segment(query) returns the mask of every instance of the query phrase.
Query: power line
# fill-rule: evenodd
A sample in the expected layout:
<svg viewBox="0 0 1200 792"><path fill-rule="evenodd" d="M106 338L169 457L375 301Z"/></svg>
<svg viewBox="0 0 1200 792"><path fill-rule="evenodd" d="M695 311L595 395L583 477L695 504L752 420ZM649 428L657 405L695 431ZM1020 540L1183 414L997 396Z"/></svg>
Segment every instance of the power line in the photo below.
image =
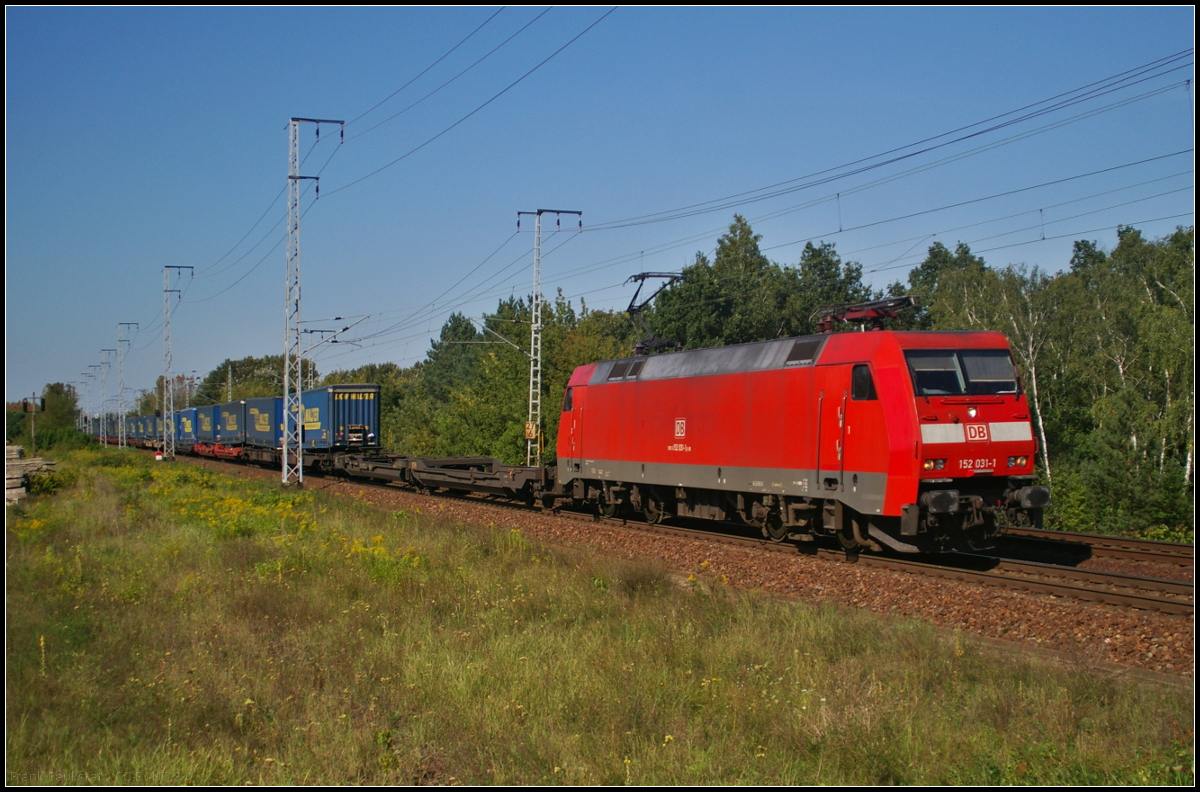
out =
<svg viewBox="0 0 1200 792"><path fill-rule="evenodd" d="M992 194L978 198L971 199L894 217L853 226L826 235L826 236L858 230L947 210L1069 182L1081 179L1192 153L1195 149L1189 148L1183 150L1071 176ZM766 248L763 250L770 250L810 241L813 237L808 238Z"/></svg>
<svg viewBox="0 0 1200 792"><path fill-rule="evenodd" d="M505 281L486 292L469 294L459 298L454 305L442 305L436 311L426 314L420 309L387 329L366 335L356 340L361 342L373 339L380 339L410 329L426 318L442 317L460 308L467 303L499 296L507 292L511 293L511 288L505 284L521 274L519 268ZM363 344L364 348L370 348L376 353L393 348L401 343L427 336L429 331L422 331L372 344ZM572 233L567 235L566 239L542 256L544 261L579 235ZM517 259L503 269L507 270L517 263L524 263L532 249L523 251ZM352 354L357 350L342 350L326 357L326 359Z"/></svg>
<svg viewBox="0 0 1200 792"><path fill-rule="evenodd" d="M1056 235L1042 237L1038 239L996 246L978 250L973 250L972 253L979 254L1048 241L1074 237L1078 239L1081 235L1116 229L1127 226L1135 226L1148 223L1194 216L1194 212L1186 212L1177 214L1122 223ZM897 265L872 269L871 273L911 266L908 262ZM966 244L973 244L969 240Z"/></svg>
<svg viewBox="0 0 1200 792"><path fill-rule="evenodd" d="M844 255L850 256L864 252L920 239L926 239L935 236L1010 219L1046 209L1056 208L1091 199L1178 177L1192 175L1193 171L1182 171L1170 175L1088 195L1033 209L1026 210L1003 216L958 226L933 233L899 240L891 241L846 252ZM763 249L765 250L797 244L801 242L812 241L813 237L807 239ZM832 232L828 237L840 232ZM1190 186L1182 189L1193 189Z"/></svg>
<svg viewBox="0 0 1200 792"><path fill-rule="evenodd" d="M461 118L399 157L369 173L331 191L326 195L332 195L360 183L397 164L449 132L485 108L538 70L615 11L617 7L613 7L598 19L550 55L510 84Z"/></svg>
<svg viewBox="0 0 1200 792"><path fill-rule="evenodd" d="M713 211L718 211L803 189L871 170L976 137L1141 83L1191 65L1186 63L1143 78L1146 72L1162 68L1191 55L1195 50L1189 49L1005 113L883 152L802 176L721 198L639 216L592 225L592 231L658 222L692 216ZM945 137L967 131L984 124L993 125L934 145L924 145ZM916 151L890 156L917 146L926 146ZM1019 113L1025 114L999 123L992 123ZM1024 112L1048 103L1054 103L1029 113ZM891 158L872 164L864 164L883 157ZM848 168L855 168L845 173L836 173Z"/></svg>
<svg viewBox="0 0 1200 792"><path fill-rule="evenodd" d="M507 7L501 7L490 16L482 23L435 61L399 88L370 108L346 123L347 126L352 125L384 104L410 86L440 63L464 44L503 11Z"/></svg>
<svg viewBox="0 0 1200 792"><path fill-rule="evenodd" d="M337 193L371 177L391 167L439 138L456 127L487 106L521 82L527 78L559 54L611 14L611 13L617 9L614 7L592 23L586 28L567 42L554 52L531 69L529 70L502 90L494 95L482 104L477 107L469 113L427 140L395 160L353 181L339 187L326 193L327 196ZM201 302L210 300L226 292L238 284L243 280L261 264L278 246L282 240L279 241L270 251L251 268L252 269L228 287L210 297L195 301L196 302ZM548 8L519 30L507 39L499 46L487 54L490 55L497 49L510 41L517 35L539 19L551 9ZM256 247L266 239L283 220L282 217L254 247ZM465 70L450 81L440 86L438 90L451 82L467 70ZM247 251L247 254L245 254L231 265L232 266L245 258L245 256L251 251ZM474 64L473 63L471 68L484 59L482 58ZM322 172L329 163L327 162L321 169ZM360 136L370 129L364 131L364 133L359 133L355 137ZM431 93L422 99L427 98ZM331 155L330 160L332 160L333 155ZM271 206L273 206L275 202L273 201ZM268 212L271 207L268 207ZM244 235L243 240L246 239ZM230 268L227 266L226 270ZM220 273L213 273L214 275ZM361 118L362 114L358 117ZM274 200L277 201L278 197ZM258 222L254 225L257 226ZM248 236L249 232L245 235ZM259 221L261 223L261 217ZM484 56L486 59L487 55Z"/></svg>
<svg viewBox="0 0 1200 792"><path fill-rule="evenodd" d="M351 136L348 140L353 140L366 134L386 124L420 104L454 82L502 48L523 32L550 11L552 7L548 7L506 39L470 65L434 89L391 116Z"/></svg>
<svg viewBox="0 0 1200 792"><path fill-rule="evenodd" d="M444 54L398 89L348 123L351 124L372 112L408 87L431 70L464 44L503 11L507 7L501 7L470 33ZM198 275L203 273L217 265L235 251L262 221L284 194L286 190L286 184L275 197L274 197L263 213L243 236L224 254L211 264L199 271ZM306 161L319 143L319 138L308 150L301 164ZM334 147L335 154L340 147ZM328 160L321 171L329 164Z"/></svg>

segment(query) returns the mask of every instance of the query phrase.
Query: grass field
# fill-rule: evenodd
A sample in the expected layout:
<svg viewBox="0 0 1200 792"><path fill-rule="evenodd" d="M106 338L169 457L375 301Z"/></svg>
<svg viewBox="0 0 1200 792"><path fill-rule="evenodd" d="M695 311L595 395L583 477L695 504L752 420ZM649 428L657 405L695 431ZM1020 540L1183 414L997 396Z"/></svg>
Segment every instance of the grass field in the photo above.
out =
<svg viewBox="0 0 1200 792"><path fill-rule="evenodd" d="M395 512L224 476L185 464L153 464L142 453L73 452L39 495L7 511L7 783L738 784L1188 784L1194 780L1193 690L1114 679L1083 663L1070 668L997 652L911 621L890 621L844 608L811 606L728 590L699 570L686 581L659 568L577 555L528 541L520 532L453 524L426 514Z"/></svg>

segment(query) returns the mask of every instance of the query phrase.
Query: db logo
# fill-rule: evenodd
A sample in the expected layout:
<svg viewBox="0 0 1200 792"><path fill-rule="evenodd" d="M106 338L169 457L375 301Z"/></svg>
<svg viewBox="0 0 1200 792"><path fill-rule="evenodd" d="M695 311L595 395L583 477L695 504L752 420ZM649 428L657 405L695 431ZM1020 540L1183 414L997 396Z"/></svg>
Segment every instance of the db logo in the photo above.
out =
<svg viewBox="0 0 1200 792"><path fill-rule="evenodd" d="M966 434L966 438L968 442L989 442L988 428L986 424L968 424L965 426Z"/></svg>
<svg viewBox="0 0 1200 792"><path fill-rule="evenodd" d="M686 431L686 419L682 418L677 418L675 421L675 431L674 433L676 438L681 438L685 437Z"/></svg>

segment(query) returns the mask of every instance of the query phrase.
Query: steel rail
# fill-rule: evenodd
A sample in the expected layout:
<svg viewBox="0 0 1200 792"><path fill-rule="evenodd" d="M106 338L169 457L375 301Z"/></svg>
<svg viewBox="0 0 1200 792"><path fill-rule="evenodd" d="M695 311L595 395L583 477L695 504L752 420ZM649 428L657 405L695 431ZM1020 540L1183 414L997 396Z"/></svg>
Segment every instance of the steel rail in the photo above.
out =
<svg viewBox="0 0 1200 792"><path fill-rule="evenodd" d="M1101 585L1141 588L1186 596L1191 596L1192 584L1119 573L1106 573L1032 562L1012 562L998 560L1007 571L980 571L939 564L877 556L858 555L855 562L866 566L935 577L955 579L1003 588L1020 590L1179 615L1194 615L1194 603L1139 593L1114 591L1076 583L1032 578L1026 575L1033 574L1096 582ZM721 544L738 545L776 552L804 554L796 545L771 542L767 540L712 533L700 530L623 521L616 518L607 519L603 522L612 522L634 530L685 537L701 538ZM814 555L824 559L845 558L846 553L818 547Z"/></svg>
<svg viewBox="0 0 1200 792"><path fill-rule="evenodd" d="M1008 528L998 538L1021 537L1036 541L1054 543L1068 548L1086 546L1093 554L1162 562L1190 563L1195 561L1194 544L1168 542L1094 534L1057 531L1027 528Z"/></svg>

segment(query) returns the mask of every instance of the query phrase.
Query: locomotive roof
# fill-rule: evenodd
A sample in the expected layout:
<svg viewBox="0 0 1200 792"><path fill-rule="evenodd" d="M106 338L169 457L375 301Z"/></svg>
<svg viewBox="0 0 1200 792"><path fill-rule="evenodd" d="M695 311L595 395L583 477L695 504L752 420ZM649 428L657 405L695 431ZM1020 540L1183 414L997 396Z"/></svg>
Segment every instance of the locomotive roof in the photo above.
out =
<svg viewBox="0 0 1200 792"><path fill-rule="evenodd" d="M598 362L588 380L588 384L626 381L676 378L748 372L815 365L832 340L835 347L843 347L870 339L872 349L887 337L903 348L933 348L994 347L1009 348L1002 334L992 332L892 331L877 331L868 333L842 333L805 336Z"/></svg>

